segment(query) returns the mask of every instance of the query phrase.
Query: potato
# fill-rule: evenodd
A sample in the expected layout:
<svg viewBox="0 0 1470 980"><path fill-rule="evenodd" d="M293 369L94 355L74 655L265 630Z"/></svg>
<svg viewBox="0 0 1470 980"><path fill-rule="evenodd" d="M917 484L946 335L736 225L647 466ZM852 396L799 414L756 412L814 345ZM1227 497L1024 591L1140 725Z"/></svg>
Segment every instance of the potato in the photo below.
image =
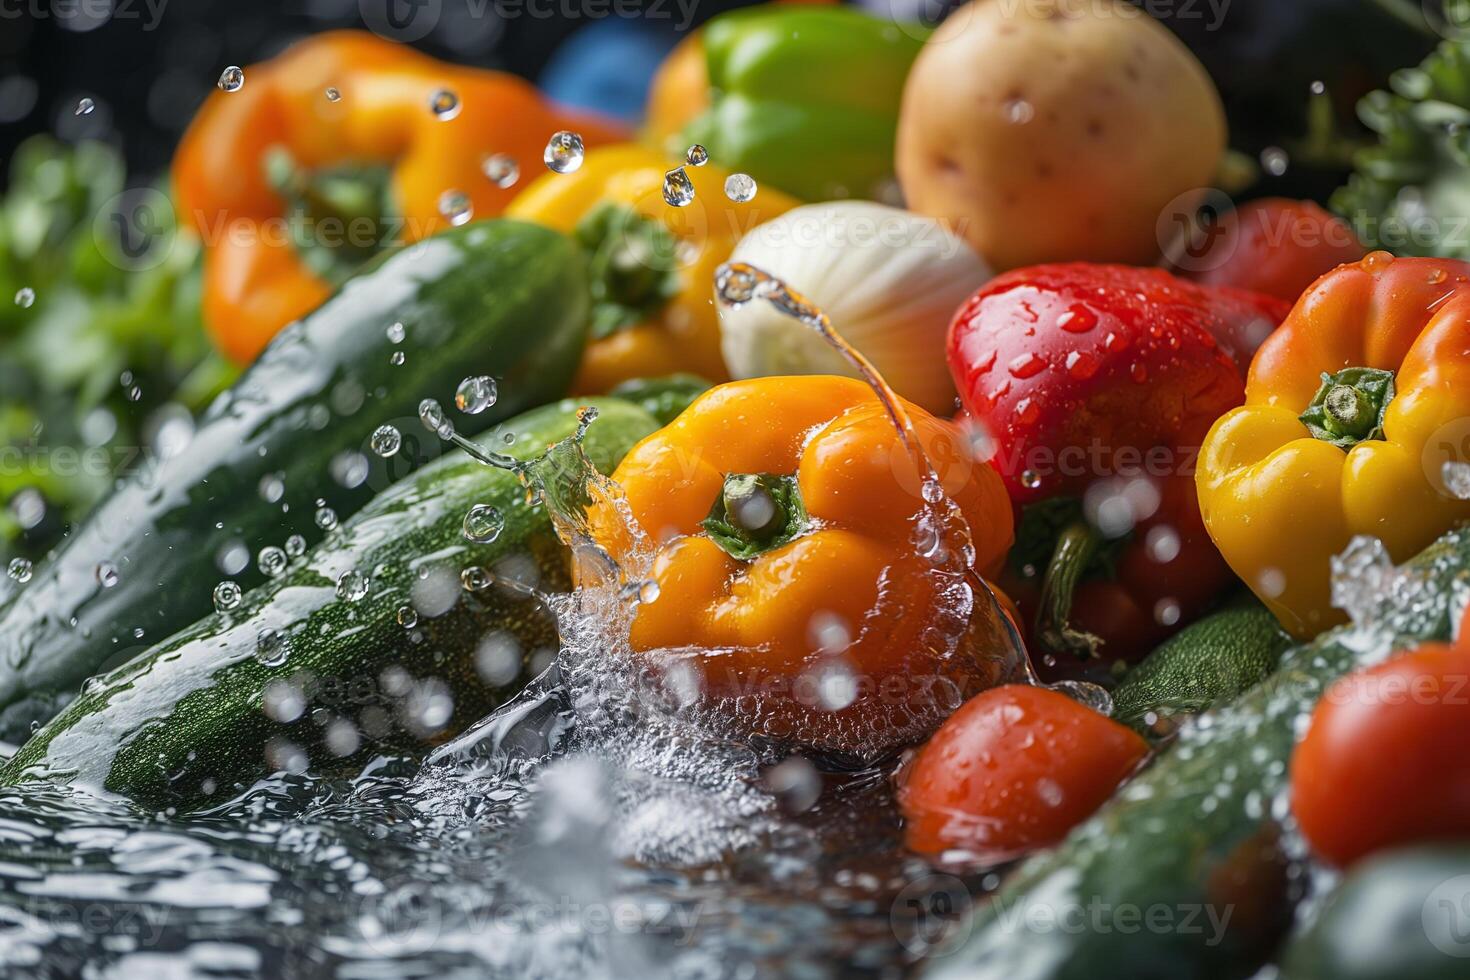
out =
<svg viewBox="0 0 1470 980"><path fill-rule="evenodd" d="M896 169L909 208L946 221L999 270L1061 259L1151 264L1174 227L1173 212L1187 213L1211 180L1226 146L1226 123L1219 96L1202 66L1170 32L1141 10L1119 0L976 0L955 11L926 43L906 82L897 137Z"/></svg>

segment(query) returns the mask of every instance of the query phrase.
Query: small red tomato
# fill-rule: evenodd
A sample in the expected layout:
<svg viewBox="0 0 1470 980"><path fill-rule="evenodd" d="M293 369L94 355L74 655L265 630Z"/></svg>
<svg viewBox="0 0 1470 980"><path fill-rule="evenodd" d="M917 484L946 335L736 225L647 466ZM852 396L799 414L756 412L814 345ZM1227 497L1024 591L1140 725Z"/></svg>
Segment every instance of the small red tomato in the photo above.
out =
<svg viewBox="0 0 1470 980"><path fill-rule="evenodd" d="M1207 285L1236 287L1263 293L1294 303L1315 280L1340 265L1360 260L1366 253L1351 227L1313 202L1274 198L1252 201L1227 214L1211 227L1199 250L1176 257L1180 275Z"/></svg>
<svg viewBox="0 0 1470 980"><path fill-rule="evenodd" d="M997 855L1011 855L1056 842L1103 804L1147 752L1147 744L1137 733L1060 693L1040 687L1009 685L991 689L966 702L934 735L905 770L897 799L906 820L906 841L911 850L932 854L954 849Z"/></svg>
<svg viewBox="0 0 1470 980"><path fill-rule="evenodd" d="M1339 680L1329 688L1315 708L1308 731L1294 752L1290 771L1292 807L1305 837L1316 853L1335 865L1346 866L1375 850L1413 842L1470 838L1470 755L1462 750L1470 724L1470 648L1430 644Z"/></svg>

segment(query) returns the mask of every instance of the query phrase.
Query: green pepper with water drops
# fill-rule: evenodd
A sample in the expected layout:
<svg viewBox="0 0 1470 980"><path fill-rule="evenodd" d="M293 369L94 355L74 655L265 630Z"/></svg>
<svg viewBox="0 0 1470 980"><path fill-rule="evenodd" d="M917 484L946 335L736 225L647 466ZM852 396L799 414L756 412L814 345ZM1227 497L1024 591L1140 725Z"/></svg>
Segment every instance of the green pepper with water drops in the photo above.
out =
<svg viewBox="0 0 1470 980"><path fill-rule="evenodd" d="M690 143L702 144L716 163L809 201L849 198L881 199L892 193L897 120L904 82L928 32L922 25L876 17L849 7L772 4L723 14L702 28L710 92L710 108L689 125L672 151L681 155Z"/></svg>

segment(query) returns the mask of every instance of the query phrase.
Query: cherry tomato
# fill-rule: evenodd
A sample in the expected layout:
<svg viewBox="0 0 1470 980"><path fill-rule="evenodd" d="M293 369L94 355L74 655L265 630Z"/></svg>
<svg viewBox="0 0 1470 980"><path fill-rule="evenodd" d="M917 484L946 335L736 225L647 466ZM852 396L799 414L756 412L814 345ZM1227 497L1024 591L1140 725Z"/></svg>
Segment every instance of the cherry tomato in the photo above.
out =
<svg viewBox="0 0 1470 980"><path fill-rule="evenodd" d="M1221 218L1210 230L1202 253L1178 258L1179 274L1205 284L1250 289L1294 303L1316 279L1342 264L1360 260L1366 253L1351 227L1313 202L1274 198L1250 202Z"/></svg>
<svg viewBox="0 0 1470 980"><path fill-rule="evenodd" d="M1303 834L1316 853L1335 865L1346 866L1375 850L1413 842L1470 839L1470 754L1463 751L1466 733L1470 731L1470 646L1428 645L1338 680L1316 706L1308 731L1294 752L1290 772L1292 805Z"/></svg>
<svg viewBox="0 0 1470 980"><path fill-rule="evenodd" d="M991 689L966 702L932 737L904 771L898 797L906 822L906 841L911 850L931 854L953 849L1009 856L1058 841L1103 803L1146 754L1147 744L1137 733L1060 693L1041 687L1009 685Z"/></svg>

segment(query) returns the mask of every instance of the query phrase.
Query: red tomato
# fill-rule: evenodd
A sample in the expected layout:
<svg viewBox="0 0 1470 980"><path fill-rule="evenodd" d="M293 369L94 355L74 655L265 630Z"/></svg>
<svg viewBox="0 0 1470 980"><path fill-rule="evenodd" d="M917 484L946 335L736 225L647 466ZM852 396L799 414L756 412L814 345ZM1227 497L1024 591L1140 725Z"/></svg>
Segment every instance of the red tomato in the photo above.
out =
<svg viewBox="0 0 1470 980"><path fill-rule="evenodd" d="M1303 833L1315 852L1334 865L1345 866L1380 848L1421 841L1470 838L1470 754L1463 751L1466 733L1470 731L1470 647L1425 646L1339 680L1325 694L1314 711L1308 732L1294 752L1291 768L1291 803Z"/></svg>
<svg viewBox="0 0 1470 980"><path fill-rule="evenodd" d="M986 691L964 704L934 735L905 770L898 797L906 822L906 841L911 850L930 854L952 849L1008 855L1056 842L1099 807L1146 754L1148 745L1138 734L1064 695L1038 686L1008 685Z"/></svg>
<svg viewBox="0 0 1470 980"><path fill-rule="evenodd" d="M1204 284L1249 289L1294 303L1316 279L1344 263L1359 261L1366 253L1351 227L1313 202L1275 198L1250 202L1223 217L1209 232L1202 253L1181 255L1177 260L1180 275Z"/></svg>

